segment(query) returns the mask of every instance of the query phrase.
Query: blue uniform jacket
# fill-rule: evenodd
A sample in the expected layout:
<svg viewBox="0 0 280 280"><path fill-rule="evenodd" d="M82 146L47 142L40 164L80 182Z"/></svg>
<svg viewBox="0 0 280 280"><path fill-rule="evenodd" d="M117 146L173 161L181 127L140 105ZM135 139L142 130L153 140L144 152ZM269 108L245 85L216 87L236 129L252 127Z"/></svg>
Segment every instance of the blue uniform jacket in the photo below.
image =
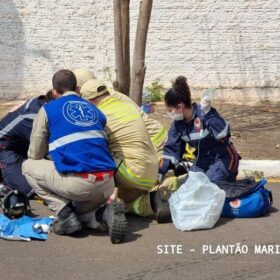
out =
<svg viewBox="0 0 280 280"><path fill-rule="evenodd" d="M238 155L233 145L229 139L231 137L229 124L221 117L217 111L213 107L206 115L202 110L200 105L193 103L193 110L192 119L188 124L184 121L174 121L168 133L168 139L164 147L163 155L163 159L160 164L159 173L163 175L166 173L172 164L176 166L180 162L185 151L186 142L196 149L195 154L197 159L196 166L206 169L218 159L222 159L226 164L229 171L235 172L238 167Z"/></svg>
<svg viewBox="0 0 280 280"><path fill-rule="evenodd" d="M104 114L94 105L78 96L75 92L67 94L61 97L56 100L44 105L48 121L48 127L50 132L49 145L49 153L55 165L57 171L61 173L76 172L106 171L115 169L115 163L109 151L107 137L105 132L106 118Z"/></svg>
<svg viewBox="0 0 280 280"><path fill-rule="evenodd" d="M39 110L45 102L44 96L39 96L39 97L32 99L28 101L16 110L7 114L0 122L0 149L3 148L15 151L26 156L28 149L30 140L30 136L34 119Z"/></svg>

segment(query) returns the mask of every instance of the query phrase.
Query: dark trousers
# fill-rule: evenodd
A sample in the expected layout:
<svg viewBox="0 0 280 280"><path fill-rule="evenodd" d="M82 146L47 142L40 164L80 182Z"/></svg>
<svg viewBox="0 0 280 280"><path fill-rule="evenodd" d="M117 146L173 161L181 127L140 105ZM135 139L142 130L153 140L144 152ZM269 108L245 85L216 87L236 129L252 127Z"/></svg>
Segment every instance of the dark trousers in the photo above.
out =
<svg viewBox="0 0 280 280"><path fill-rule="evenodd" d="M16 151L9 150L3 149L5 150L0 151L0 165L2 176L6 185L11 189L13 190L17 190L21 191L30 197L33 193L33 191L22 173L22 164L26 158L23 156L15 152Z"/></svg>
<svg viewBox="0 0 280 280"><path fill-rule="evenodd" d="M239 159L236 158L236 160L234 168L229 168L232 164L230 163L230 159L226 158L222 158L224 159L218 159L211 161L206 161L200 160L196 165L191 167L191 171L197 172L201 172L205 173L211 182L231 181L235 181L237 176L238 172Z"/></svg>

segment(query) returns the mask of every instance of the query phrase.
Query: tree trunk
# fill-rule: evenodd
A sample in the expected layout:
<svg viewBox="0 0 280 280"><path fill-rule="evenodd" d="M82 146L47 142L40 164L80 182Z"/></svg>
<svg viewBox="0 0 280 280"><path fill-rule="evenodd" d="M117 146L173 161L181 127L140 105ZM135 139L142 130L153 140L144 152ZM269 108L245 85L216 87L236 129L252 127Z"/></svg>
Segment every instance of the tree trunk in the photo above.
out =
<svg viewBox="0 0 280 280"><path fill-rule="evenodd" d="M152 8L153 0L140 0L139 16L137 26L135 44L134 48L133 61L132 73L130 90L129 95L140 107L142 103L142 95L143 87L145 76L146 69L145 62L145 57L146 43L148 30L150 19Z"/></svg>
<svg viewBox="0 0 280 280"><path fill-rule="evenodd" d="M127 95L129 95L130 83L131 78L130 73L130 25L129 10L130 0L121 0L121 10L122 30L122 38L123 58L123 90L122 92Z"/></svg>
<svg viewBox="0 0 280 280"><path fill-rule="evenodd" d="M116 77L116 81L115 86L117 90L126 94L127 95L129 94L130 80L130 56L129 33L129 6L130 0L114 0L114 21L115 55Z"/></svg>
<svg viewBox="0 0 280 280"><path fill-rule="evenodd" d="M114 30L115 50L115 57L116 77L116 83L115 85L118 90L121 90L120 86L122 83L123 63L122 41L122 33L121 12L121 4L120 0L114 0Z"/></svg>

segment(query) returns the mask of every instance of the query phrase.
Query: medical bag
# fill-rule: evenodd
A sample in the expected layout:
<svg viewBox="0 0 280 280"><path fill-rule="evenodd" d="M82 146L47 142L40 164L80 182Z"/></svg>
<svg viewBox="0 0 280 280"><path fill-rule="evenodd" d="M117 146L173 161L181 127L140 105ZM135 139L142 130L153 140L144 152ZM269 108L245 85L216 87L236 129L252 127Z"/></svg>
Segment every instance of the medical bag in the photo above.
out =
<svg viewBox="0 0 280 280"><path fill-rule="evenodd" d="M226 182L224 183L218 183L218 186L226 192L226 198L224 206L222 212L221 216L231 218L250 218L259 217L269 212L269 210L273 202L272 192L264 187L267 182L267 179L262 179L258 182L255 182L249 179L247 181L246 179L231 183Z"/></svg>

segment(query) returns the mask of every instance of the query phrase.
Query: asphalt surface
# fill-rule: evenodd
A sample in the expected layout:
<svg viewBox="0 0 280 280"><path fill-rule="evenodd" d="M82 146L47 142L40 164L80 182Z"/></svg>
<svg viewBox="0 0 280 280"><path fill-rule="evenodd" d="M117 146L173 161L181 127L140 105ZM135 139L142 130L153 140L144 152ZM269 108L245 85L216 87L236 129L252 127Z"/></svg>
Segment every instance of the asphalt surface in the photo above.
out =
<svg viewBox="0 0 280 280"><path fill-rule="evenodd" d="M214 229L190 232L178 232L172 224L158 224L153 220L129 216L129 233L124 244L112 245L107 235L87 230L77 237L62 237L51 234L46 242L38 241L24 242L0 240L1 255L0 266L0 280L25 279L46 279L50 280L61 279L97 280L102 279L154 279L279 279L280 265L280 254L255 254L253 246L262 244L266 245L271 244L276 253L276 245L280 245L280 211L280 183L274 183L267 186L273 191L274 199L274 207L270 215L255 219L221 219ZM248 254L221 254L217 251L220 245L236 245L237 243L248 246ZM33 202L36 214L47 215L52 214L46 208ZM158 245L178 245L173 249L168 247L168 254L159 254ZM213 251L203 253L203 249L207 246ZM183 252L179 255L177 250Z"/></svg>

